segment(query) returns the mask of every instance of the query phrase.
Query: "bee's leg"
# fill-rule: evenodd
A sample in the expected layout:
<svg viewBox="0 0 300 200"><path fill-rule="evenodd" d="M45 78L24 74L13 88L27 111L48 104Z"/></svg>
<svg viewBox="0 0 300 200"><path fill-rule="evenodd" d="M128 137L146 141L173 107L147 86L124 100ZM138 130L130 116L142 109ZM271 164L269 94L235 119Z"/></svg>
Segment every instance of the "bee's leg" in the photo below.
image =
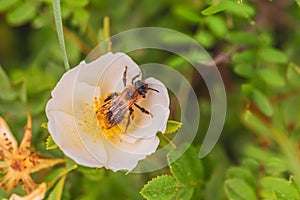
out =
<svg viewBox="0 0 300 200"><path fill-rule="evenodd" d="M128 118L126 126L124 133L126 133L129 125L130 125L130 121L132 114L133 116L133 111L134 111L132 107L129 107L129 111ZM133 120L133 117L132 118Z"/></svg>
<svg viewBox="0 0 300 200"><path fill-rule="evenodd" d="M139 106L138 104L134 103L134 104L137 108L141 110L141 112L142 112L149 115L153 118L153 117L152 113L151 113L144 108Z"/></svg>
<svg viewBox="0 0 300 200"><path fill-rule="evenodd" d="M123 73L123 82L124 88L126 86L127 78L127 66L125 66L125 69Z"/></svg>
<svg viewBox="0 0 300 200"><path fill-rule="evenodd" d="M115 98L115 97L119 96L119 93L115 92L111 92L113 93L109 93L104 100L104 103Z"/></svg>

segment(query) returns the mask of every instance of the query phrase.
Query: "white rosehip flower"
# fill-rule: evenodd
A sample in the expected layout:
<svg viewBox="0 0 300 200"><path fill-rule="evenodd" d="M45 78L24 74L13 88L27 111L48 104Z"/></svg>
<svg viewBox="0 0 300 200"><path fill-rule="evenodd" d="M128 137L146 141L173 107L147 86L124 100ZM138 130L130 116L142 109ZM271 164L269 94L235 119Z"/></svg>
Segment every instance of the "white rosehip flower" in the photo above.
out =
<svg viewBox="0 0 300 200"><path fill-rule="evenodd" d="M55 142L65 154L81 165L92 167L104 167L113 171L122 170L126 170L130 171L136 167L138 161L155 152L159 143L159 139L156 135L157 132L164 132L169 115L169 98L167 90L163 83L153 78L142 79L141 71L137 64L129 57L123 53L107 53L91 63L82 62L77 66L65 73L52 92L52 97L48 102L46 108L46 114L48 118L48 129L52 137Z"/></svg>

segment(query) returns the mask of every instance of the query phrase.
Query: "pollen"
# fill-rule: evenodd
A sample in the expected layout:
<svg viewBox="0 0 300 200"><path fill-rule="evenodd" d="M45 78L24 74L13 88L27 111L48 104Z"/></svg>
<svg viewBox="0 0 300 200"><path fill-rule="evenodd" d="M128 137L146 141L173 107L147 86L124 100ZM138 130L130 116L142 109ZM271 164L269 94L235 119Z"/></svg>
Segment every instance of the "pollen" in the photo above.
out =
<svg viewBox="0 0 300 200"><path fill-rule="evenodd" d="M104 103L104 98L102 98L94 97L94 108L95 116L97 121L98 127L102 130L102 134L107 138L111 140L112 139L113 139L120 134L124 134L124 132L126 125L124 120L119 124L112 126L111 125L109 121L107 120L106 113L100 111Z"/></svg>

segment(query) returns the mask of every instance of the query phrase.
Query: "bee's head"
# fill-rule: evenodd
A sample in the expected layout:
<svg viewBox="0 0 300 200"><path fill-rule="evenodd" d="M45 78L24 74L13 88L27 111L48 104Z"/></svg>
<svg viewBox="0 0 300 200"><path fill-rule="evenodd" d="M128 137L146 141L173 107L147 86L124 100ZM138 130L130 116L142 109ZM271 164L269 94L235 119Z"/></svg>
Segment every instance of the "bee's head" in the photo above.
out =
<svg viewBox="0 0 300 200"><path fill-rule="evenodd" d="M146 94L148 91L149 90L147 82L146 84L145 81L141 80L137 80L139 81L134 82L135 88L137 89L138 93L142 95L146 95Z"/></svg>
<svg viewBox="0 0 300 200"><path fill-rule="evenodd" d="M148 87L148 84L144 82L146 81L141 80L137 80L139 81L134 82L135 87L139 94L141 94L144 98L145 96L148 91L148 90L152 90L158 92L159 92L158 90Z"/></svg>

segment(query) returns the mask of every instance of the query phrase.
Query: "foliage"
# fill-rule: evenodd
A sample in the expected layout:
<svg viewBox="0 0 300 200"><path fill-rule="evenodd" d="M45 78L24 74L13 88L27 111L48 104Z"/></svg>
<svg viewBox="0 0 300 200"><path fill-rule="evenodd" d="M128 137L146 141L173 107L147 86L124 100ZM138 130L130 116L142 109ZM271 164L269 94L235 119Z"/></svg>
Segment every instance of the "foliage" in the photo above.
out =
<svg viewBox="0 0 300 200"><path fill-rule="evenodd" d="M60 1L62 23L64 32L58 32L60 41L57 37L56 26L60 18L54 18L52 0L0 0L0 62L0 115L6 119L19 142L28 111L33 115L33 137L32 145L38 153L52 158L65 157L41 125L47 121L44 110L51 91L64 72L67 60L72 68L87 56L89 52L108 36L136 27L151 26L165 27L179 31L191 37L205 48L218 66L227 91L228 110L226 123L221 138L211 153L201 161L198 157L198 151L207 128L210 117L210 101L205 85L198 75L183 59L158 51L141 51L134 55L137 63L157 62L169 65L180 72L190 81L199 99L201 114L198 133L191 147L186 151L173 145L173 151L167 155L168 167L159 171L139 174L119 172L115 173L105 169L93 169L76 165L73 161L67 159L66 165L50 169L33 177L38 182L47 182L49 188L46 195L48 199L215 199L300 199L300 165L299 158L300 106L300 39L299 35L300 27L299 1L223 0L216 1L206 0L197 0L178 1L163 0L154 2L150 0L140 1L132 1L64 0ZM181 125L177 122L184 113L180 113L176 97L171 97L171 113L166 134L161 137L162 143L168 143L176 134ZM105 16L109 17L111 24L104 29L102 23ZM61 50L63 36L65 40L66 56ZM185 42L169 37L170 42L175 44ZM10 196L0 189L0 199ZM16 193L22 193L20 188L16 188Z"/></svg>

